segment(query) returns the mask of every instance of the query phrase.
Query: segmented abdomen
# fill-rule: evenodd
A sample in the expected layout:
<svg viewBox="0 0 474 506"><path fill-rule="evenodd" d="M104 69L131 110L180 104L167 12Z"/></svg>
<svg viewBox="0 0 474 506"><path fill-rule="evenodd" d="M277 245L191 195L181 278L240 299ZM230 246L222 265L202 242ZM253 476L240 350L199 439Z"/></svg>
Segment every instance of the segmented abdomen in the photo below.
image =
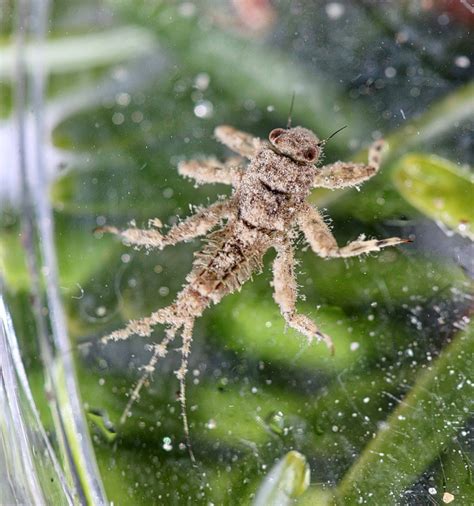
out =
<svg viewBox="0 0 474 506"><path fill-rule="evenodd" d="M237 290L257 271L261 271L263 254L268 247L266 237L262 236L260 232L247 227L241 222L234 222L208 236L207 243L201 251L195 254L196 259L193 264L193 268L186 279L190 284L190 288L209 298L212 302L217 303L226 295Z"/></svg>

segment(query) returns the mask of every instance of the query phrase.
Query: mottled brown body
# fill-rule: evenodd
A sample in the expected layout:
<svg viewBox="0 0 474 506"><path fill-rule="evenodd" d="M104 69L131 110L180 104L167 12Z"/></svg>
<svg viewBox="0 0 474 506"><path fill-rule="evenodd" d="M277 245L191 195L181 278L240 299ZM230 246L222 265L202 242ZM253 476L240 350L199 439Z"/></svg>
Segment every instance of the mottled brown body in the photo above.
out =
<svg viewBox="0 0 474 506"><path fill-rule="evenodd" d="M311 190L314 174L313 165L293 162L265 147L256 154L241 180L232 199L236 214L230 218L226 227L211 234L204 249L196 255L192 270L186 279L189 287L216 304L226 295L239 289L249 279L255 271L260 271L263 264L263 255L274 243L278 233L289 229ZM294 165L288 170L287 164Z"/></svg>
<svg viewBox="0 0 474 506"><path fill-rule="evenodd" d="M291 227L297 215L301 210L304 203L312 188L314 176L314 166L308 163L297 162L266 147L260 150L250 164L240 184L237 188L235 198L238 211L238 217L248 225L262 230L287 232Z"/></svg>
<svg viewBox="0 0 474 506"><path fill-rule="evenodd" d="M188 439L189 431L185 407L185 381L195 319L212 303L217 304L224 296L237 290L256 272L261 271L264 253L272 247L278 252L273 264L274 297L287 324L302 333L311 341L315 338L324 342L332 350L332 339L320 331L311 319L296 310L297 293L292 242L297 227L303 233L314 252L323 257L348 257L379 250L384 247L408 242L397 237L381 240L360 238L340 248L326 223L316 208L305 202L312 188L319 186L333 189L360 184L378 172L382 142L375 142L369 150L369 161L368 165L349 162L339 162L321 167L316 166L325 142L320 140L310 131L301 127L271 130L268 143L227 126L216 128L216 138L241 156L222 163L214 158L184 162L179 167L180 174L193 178L197 184L216 182L233 185L233 193L229 198L218 201L171 228L165 236L161 232L161 222L157 219L150 220L150 227L144 230L134 227L119 231L114 227L103 227L100 231L118 234L128 245L158 249L205 234L214 227L218 229L207 236L205 247L196 254L192 269L186 279L187 283L172 305L156 311L148 317L129 322L126 327L103 337L102 342L125 339L134 334L150 336L156 324L167 324L164 340L152 346L153 354L144 374L133 391L122 419L124 419L149 374L153 372L159 358L165 356L178 331L182 329L181 366L176 373L180 383L180 396L185 433ZM245 157L251 162L245 167Z"/></svg>
<svg viewBox="0 0 474 506"><path fill-rule="evenodd" d="M204 249L196 255L192 270L185 280L189 283L189 287L208 299L212 303L217 304L224 296L237 290L249 279L255 271L260 271L262 267L262 260L265 252L271 244L271 233L263 232L255 228L250 228L241 220L236 219L229 222L226 227L211 234Z"/></svg>

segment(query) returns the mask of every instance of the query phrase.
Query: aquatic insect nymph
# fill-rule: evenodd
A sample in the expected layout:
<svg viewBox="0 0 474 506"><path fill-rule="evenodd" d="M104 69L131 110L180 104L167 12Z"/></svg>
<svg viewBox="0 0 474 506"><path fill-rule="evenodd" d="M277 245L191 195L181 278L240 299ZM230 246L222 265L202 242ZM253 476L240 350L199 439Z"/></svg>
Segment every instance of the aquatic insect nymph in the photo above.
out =
<svg viewBox="0 0 474 506"><path fill-rule="evenodd" d="M381 240L360 238L340 248L318 209L306 202L312 188L319 187L335 189L359 185L378 173L383 141L376 141L369 149L367 164L340 161L320 167L315 167L325 143L309 130L301 127L271 130L268 142L227 126L220 126L215 131L216 138L240 156L222 163L215 159L192 160L181 163L178 169L181 175L194 179L197 184L220 183L232 185L233 191L230 197L219 200L172 227L164 236L161 232L161 222L157 219L150 220L148 229L130 228L123 230L110 226L101 227L98 231L116 234L128 245L150 249L158 249L207 234L212 228L219 227L207 236L205 247L196 254L192 269L186 278L187 283L170 306L158 310L147 317L129 322L125 327L102 338L103 343L126 339L132 335L151 336L154 326L161 324L166 326L164 338L152 346L152 357L131 395L123 416L122 422L149 375L153 373L159 359L165 357L172 342L180 330L182 340L180 368L176 372L180 385L180 398L185 433L189 443L189 432L185 400L185 381L193 334L194 321L212 304L217 304L224 296L237 290L257 271L261 271L263 255L272 247L278 252L273 263L273 282L274 298L287 324L307 337L308 341L321 340L333 351L332 339L322 332L312 320L296 310L297 293L292 242L297 228L302 231L313 251L321 257L352 257L410 241L396 237Z"/></svg>

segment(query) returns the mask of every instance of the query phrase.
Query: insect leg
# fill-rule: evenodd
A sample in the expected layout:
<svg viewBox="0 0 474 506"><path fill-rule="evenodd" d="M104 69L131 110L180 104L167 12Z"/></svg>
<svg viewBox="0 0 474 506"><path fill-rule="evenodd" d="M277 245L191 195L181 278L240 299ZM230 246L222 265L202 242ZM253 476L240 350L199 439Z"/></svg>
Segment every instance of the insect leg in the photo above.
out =
<svg viewBox="0 0 474 506"><path fill-rule="evenodd" d="M229 215L229 211L231 207L230 199L217 201L206 208L200 208L197 213L180 222L172 227L165 236L158 230L162 225L158 219L153 219L149 221L149 229L141 229L134 227L123 230L110 226L106 226L96 229L96 232L109 233L117 235L123 239L125 243L129 245L142 246L148 249L152 248L163 249L165 246L177 244L178 242L190 240L198 236L203 235L211 228L218 224L223 218Z"/></svg>
<svg viewBox="0 0 474 506"><path fill-rule="evenodd" d="M178 168L179 175L194 179L197 185L211 183L219 183L237 186L242 176L244 170L242 166L243 162L242 158L238 157L233 157L223 163L214 158L210 158L201 160L187 160L179 163Z"/></svg>
<svg viewBox="0 0 474 506"><path fill-rule="evenodd" d="M382 248L390 246L412 242L412 240L394 237L383 239L377 239L365 240L361 237L360 239L354 241L339 249L338 253L333 256L344 257L350 257L357 256L368 253L380 251Z"/></svg>
<svg viewBox="0 0 474 506"><path fill-rule="evenodd" d="M181 407L181 412L185 437L188 450L191 460L194 464L196 461L193 452L191 442L189 425L186 408L186 377L188 370L188 358L191 350L191 346L193 337L192 333L193 331L194 319L190 316L184 324L182 336L181 361L180 368L176 371L176 375L179 381L180 386L179 399Z"/></svg>
<svg viewBox="0 0 474 506"><path fill-rule="evenodd" d="M161 343L152 345L152 349L153 353L151 358L147 365L143 367L143 373L141 377L130 394L129 400L120 418L120 424L124 423L130 412L131 407L139 398L140 391L145 384L148 378L152 375L155 370L158 360L165 357L168 352L168 346L174 339L176 334L177 328L176 326L169 328L166 332L166 336Z"/></svg>
<svg viewBox="0 0 474 506"><path fill-rule="evenodd" d="M150 336L153 330L153 327L159 324L166 323L173 318L172 312L170 308L162 308L149 316L138 320L132 320L123 328L115 331L101 338L101 343L106 344L111 341L117 341L124 340L133 335L138 335L144 337Z"/></svg>
<svg viewBox="0 0 474 506"><path fill-rule="evenodd" d="M385 141L379 140L372 144L369 149L368 158L368 164L364 164L351 162L344 162L340 161L317 168L313 183L313 187L322 187L330 189L335 189L356 186L364 182L372 177L379 171L381 158L381 153L385 145Z"/></svg>
<svg viewBox="0 0 474 506"><path fill-rule="evenodd" d="M361 255L366 253L379 251L385 247L411 242L412 241L396 237L379 240L377 239L370 240L358 239L341 248L337 244L336 240L322 217L316 209L307 204L298 217L298 223L313 251L321 257L351 257Z"/></svg>
<svg viewBox="0 0 474 506"><path fill-rule="evenodd" d="M277 251L277 255L273 264L273 274L274 300L279 305L281 313L288 325L306 336L310 342L315 338L324 341L332 354L334 349L332 339L328 336L322 333L311 319L304 315L298 314L296 310L297 290L297 286L294 271L294 259L293 250L289 241L286 241L275 245Z"/></svg>
<svg viewBox="0 0 474 506"><path fill-rule="evenodd" d="M247 133L226 125L223 125L216 128L214 132L216 139L233 151L242 156L250 159L255 156L262 142L259 138L253 136Z"/></svg>

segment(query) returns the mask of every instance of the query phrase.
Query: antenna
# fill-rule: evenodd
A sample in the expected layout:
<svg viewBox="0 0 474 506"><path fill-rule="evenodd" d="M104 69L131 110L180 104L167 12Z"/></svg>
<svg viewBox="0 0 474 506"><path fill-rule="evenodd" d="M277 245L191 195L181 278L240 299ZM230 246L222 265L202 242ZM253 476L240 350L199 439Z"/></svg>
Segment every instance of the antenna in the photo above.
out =
<svg viewBox="0 0 474 506"><path fill-rule="evenodd" d="M323 141L326 142L328 141L338 133L348 127L345 125L334 132L328 137Z"/></svg>
<svg viewBox="0 0 474 506"><path fill-rule="evenodd" d="M292 115L295 98L295 91L293 91L290 107L287 124L287 129L291 128L292 119L291 117Z"/></svg>

